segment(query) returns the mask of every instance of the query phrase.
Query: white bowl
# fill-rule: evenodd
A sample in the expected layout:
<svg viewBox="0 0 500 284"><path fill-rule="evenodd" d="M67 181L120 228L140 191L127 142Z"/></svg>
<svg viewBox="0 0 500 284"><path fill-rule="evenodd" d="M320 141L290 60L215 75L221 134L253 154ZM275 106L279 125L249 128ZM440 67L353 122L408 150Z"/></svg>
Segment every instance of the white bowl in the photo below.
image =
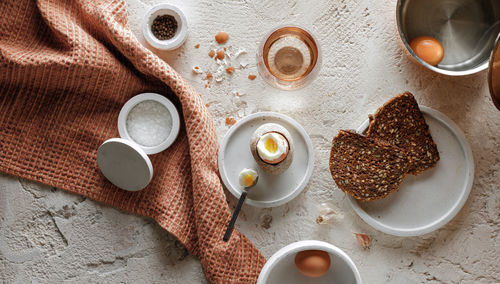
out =
<svg viewBox="0 0 500 284"><path fill-rule="evenodd" d="M333 245L325 242L313 240L306 240L293 243L284 247L278 251L267 261L262 270L257 281L258 284L277 284L284 283L288 284L303 283L323 283L362 284L361 277L354 263L347 254L340 249ZM295 255L299 252L306 250L321 250L329 253L331 261L330 269L326 274L318 278L312 278L305 276L298 271L294 263Z"/></svg>
<svg viewBox="0 0 500 284"><path fill-rule="evenodd" d="M176 108L170 100L163 96L155 93L143 93L133 97L125 103L120 112L118 118L118 130L121 138L126 139L135 143L136 143L129 134L126 125L127 117L130 111L138 104L145 101L155 101L166 107L170 114L172 119L172 128L167 138L159 144L154 146L147 146L136 144L147 154L156 154L166 149L173 144L178 135L180 128L180 117Z"/></svg>
<svg viewBox="0 0 500 284"><path fill-rule="evenodd" d="M145 14L143 24L143 34L147 42L152 46L157 49L162 50L173 50L181 46L185 41L187 37L187 33L188 29L187 20L185 16L181 10L174 6L167 4L159 4L154 6ZM178 27L175 35L173 38L166 40L161 40L155 37L152 32L151 27L153 22L156 17L162 15L170 15L174 17L178 24Z"/></svg>

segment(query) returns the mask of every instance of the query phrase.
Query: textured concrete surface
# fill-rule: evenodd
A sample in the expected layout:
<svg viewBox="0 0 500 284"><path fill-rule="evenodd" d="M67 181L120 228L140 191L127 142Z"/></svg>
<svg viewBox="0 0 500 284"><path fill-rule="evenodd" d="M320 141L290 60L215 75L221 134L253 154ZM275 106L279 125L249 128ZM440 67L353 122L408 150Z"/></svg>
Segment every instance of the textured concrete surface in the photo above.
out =
<svg viewBox="0 0 500 284"><path fill-rule="evenodd" d="M169 62L201 92L215 119L220 140L229 128L225 123L225 117L233 117L237 120L248 114L260 111L276 111L292 116L304 126L313 141L317 160L310 183L304 192L288 204L272 209L259 209L245 206L237 225L268 257L282 247L297 240L316 239L327 241L345 250L357 265L365 283L500 283L500 224L500 114L490 101L485 72L464 79L439 76L417 66L404 56L397 43L394 31L394 1L362 0L308 1L284 0L220 1L201 0L172 1L185 11L190 26L189 39L178 51L157 53ZM394 237L378 232L363 222L348 205L343 194L336 189L328 170L328 154L331 140L340 128L355 128L382 103L403 90L412 91L421 104L433 107L446 114L462 128L473 150L476 163L476 175L471 195L461 212L445 228L421 237L404 238ZM206 283L199 262L170 236L150 220L127 214L75 195L6 175L0 175L0 282L13 283L97 282L126 283ZM294 23L311 28L322 43L323 67L317 80L304 89L292 92L279 91L268 86L258 77L254 82L247 79L247 74L257 74L254 55L260 38L274 26L282 23ZM220 29L228 32L231 38L228 44L248 50L241 60L248 60L249 65L208 88L204 88L203 75L193 74L191 67L200 66L203 70L216 71L217 65L206 55L213 44L213 37ZM316 206L324 201L331 201L344 215L343 219L328 226L315 225ZM139 37L141 17L148 7L161 1L129 0L130 22ZM364 250L358 245L354 237L355 231L372 236L372 248ZM237 200L227 195L233 207Z"/></svg>

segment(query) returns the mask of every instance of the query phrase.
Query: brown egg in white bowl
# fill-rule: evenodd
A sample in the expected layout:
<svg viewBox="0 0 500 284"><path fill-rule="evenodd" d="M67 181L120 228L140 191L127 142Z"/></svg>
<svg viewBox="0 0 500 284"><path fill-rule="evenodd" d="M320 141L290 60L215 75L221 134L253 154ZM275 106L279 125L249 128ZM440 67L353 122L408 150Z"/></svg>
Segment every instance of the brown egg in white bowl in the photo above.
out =
<svg viewBox="0 0 500 284"><path fill-rule="evenodd" d="M361 276L355 264L349 256L339 248L329 243L316 240L304 240L292 243L280 249L269 258L260 273L257 284L282 284L280 283L293 284L305 283L324 284L338 283L347 284L362 284Z"/></svg>
<svg viewBox="0 0 500 284"><path fill-rule="evenodd" d="M278 175L286 171L290 166L293 160L294 148L293 141L289 132L287 129L280 125L275 123L267 123L256 129L250 140L250 150L256 162L263 171L274 175Z"/></svg>

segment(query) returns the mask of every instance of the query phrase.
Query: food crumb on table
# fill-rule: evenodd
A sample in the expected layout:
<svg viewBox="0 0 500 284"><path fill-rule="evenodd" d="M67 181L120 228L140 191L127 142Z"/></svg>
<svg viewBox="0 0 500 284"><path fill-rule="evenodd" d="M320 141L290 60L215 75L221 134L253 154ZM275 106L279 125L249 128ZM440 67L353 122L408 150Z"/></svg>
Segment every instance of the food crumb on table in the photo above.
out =
<svg viewBox="0 0 500 284"><path fill-rule="evenodd" d="M236 119L232 117L226 117L225 121L226 125L234 125L236 123Z"/></svg>

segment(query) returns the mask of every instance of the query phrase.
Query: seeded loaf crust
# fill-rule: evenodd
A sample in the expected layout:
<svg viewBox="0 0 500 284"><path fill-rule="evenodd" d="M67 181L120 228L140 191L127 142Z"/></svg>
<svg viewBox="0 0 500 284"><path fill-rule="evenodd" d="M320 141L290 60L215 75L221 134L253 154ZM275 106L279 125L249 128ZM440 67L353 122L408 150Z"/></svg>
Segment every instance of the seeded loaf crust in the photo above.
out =
<svg viewBox="0 0 500 284"><path fill-rule="evenodd" d="M339 134L333 140L330 157L330 170L333 178L339 188L346 193L359 200L364 201L368 201L380 199L387 196L398 189L400 184L410 168L412 161L405 151L392 145L358 134L353 131L340 130Z"/></svg>
<svg viewBox="0 0 500 284"><path fill-rule="evenodd" d="M416 175L430 168L434 167L440 158L437 147L431 136L428 126L420 110L417 102L411 93L406 92L395 97L380 107L374 115L370 117L370 124L367 132L367 136L374 139L383 140L406 151L412 159L413 163L410 168L409 173Z"/></svg>

